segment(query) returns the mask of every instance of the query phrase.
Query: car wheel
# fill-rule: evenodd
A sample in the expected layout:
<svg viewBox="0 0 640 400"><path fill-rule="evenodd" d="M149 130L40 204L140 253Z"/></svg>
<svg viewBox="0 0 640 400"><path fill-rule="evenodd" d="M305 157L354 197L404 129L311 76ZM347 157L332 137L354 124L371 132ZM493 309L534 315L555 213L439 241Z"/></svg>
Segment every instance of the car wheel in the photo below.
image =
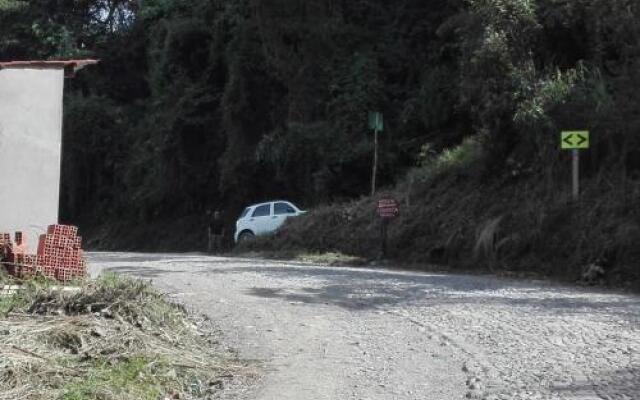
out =
<svg viewBox="0 0 640 400"><path fill-rule="evenodd" d="M256 237L255 236L252 232L248 231L245 231L240 234L238 241L241 243L247 242L252 240Z"/></svg>

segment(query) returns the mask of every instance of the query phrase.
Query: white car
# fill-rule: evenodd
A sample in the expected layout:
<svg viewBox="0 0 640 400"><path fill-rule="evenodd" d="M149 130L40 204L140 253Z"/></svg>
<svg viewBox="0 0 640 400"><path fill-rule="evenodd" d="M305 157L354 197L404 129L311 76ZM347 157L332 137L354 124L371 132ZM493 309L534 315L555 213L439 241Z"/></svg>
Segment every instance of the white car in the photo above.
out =
<svg viewBox="0 0 640 400"><path fill-rule="evenodd" d="M246 208L236 222L236 229L234 239L236 243L253 238L256 236L272 233L282 226L287 218L299 216L307 212L301 210L289 201L273 201L254 205Z"/></svg>

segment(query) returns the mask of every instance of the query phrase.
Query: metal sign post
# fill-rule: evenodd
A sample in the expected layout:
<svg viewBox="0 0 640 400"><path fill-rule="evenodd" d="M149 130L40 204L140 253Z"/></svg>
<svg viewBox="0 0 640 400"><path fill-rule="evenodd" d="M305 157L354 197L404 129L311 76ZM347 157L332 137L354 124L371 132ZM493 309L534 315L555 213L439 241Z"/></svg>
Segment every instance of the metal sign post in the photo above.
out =
<svg viewBox="0 0 640 400"><path fill-rule="evenodd" d="M376 188L378 162L379 135L384 129L384 123L382 114L378 112L369 112L369 128L374 130L374 158L372 170L372 178L371 183L372 187L371 192L371 196L375 196Z"/></svg>
<svg viewBox="0 0 640 400"><path fill-rule="evenodd" d="M572 178L573 186L572 184L573 190L573 200L576 201L579 199L580 189L579 170L580 172L580 153L578 149L572 149Z"/></svg>
<svg viewBox="0 0 640 400"><path fill-rule="evenodd" d="M580 169L580 149L589 149L590 145L590 131L564 131L561 135L561 148L564 150L571 150L572 154L572 195L574 201L578 201L580 193L580 181L579 177Z"/></svg>

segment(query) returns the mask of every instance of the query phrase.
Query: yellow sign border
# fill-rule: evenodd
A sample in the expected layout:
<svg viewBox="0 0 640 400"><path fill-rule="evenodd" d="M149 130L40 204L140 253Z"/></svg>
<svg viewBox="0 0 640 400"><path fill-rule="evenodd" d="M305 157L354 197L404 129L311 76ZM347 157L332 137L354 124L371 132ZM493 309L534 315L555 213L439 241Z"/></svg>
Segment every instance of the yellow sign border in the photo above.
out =
<svg viewBox="0 0 640 400"><path fill-rule="evenodd" d="M577 130L575 131L563 131L561 134L561 147L563 150L586 149L590 149L590 132L585 130ZM587 139L584 142L571 144L565 141L575 135L580 135Z"/></svg>

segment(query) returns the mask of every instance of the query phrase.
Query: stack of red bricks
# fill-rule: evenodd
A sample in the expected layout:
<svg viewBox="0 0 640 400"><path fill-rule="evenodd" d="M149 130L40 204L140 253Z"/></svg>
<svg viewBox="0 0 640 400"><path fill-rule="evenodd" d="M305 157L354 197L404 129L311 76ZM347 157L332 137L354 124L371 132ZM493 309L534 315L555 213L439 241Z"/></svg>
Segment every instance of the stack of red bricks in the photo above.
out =
<svg viewBox="0 0 640 400"><path fill-rule="evenodd" d="M84 278L86 275L86 265L81 245L82 241L81 237L77 235L77 227L73 226L57 225L53 225L48 228L46 235L41 235L39 242L37 256L37 264L40 268L40 272L44 275L58 280L62 282L67 282L75 279Z"/></svg>
<svg viewBox="0 0 640 400"><path fill-rule="evenodd" d="M13 263L8 265L8 270L9 274L13 275L20 278L29 278L37 275L41 270L41 268L38 264L38 257L35 255L19 254L15 254L13 259Z"/></svg>
<svg viewBox="0 0 640 400"><path fill-rule="evenodd" d="M63 282L68 282L75 279L80 279L86 276L86 264L81 246L82 240L77 234L77 227L60 225L53 225L48 227L47 234L40 236L37 252L37 255L21 254L13 254L6 266L10 274L23 279L39 275ZM7 234L0 234L0 249L3 244L11 246L11 237Z"/></svg>
<svg viewBox="0 0 640 400"><path fill-rule="evenodd" d="M29 277L34 275L36 271L37 261L37 256L26 256L22 254L13 254L13 244L11 238L11 234L7 233L0 233L0 248L2 259L6 262L5 266L8 273L17 277Z"/></svg>

